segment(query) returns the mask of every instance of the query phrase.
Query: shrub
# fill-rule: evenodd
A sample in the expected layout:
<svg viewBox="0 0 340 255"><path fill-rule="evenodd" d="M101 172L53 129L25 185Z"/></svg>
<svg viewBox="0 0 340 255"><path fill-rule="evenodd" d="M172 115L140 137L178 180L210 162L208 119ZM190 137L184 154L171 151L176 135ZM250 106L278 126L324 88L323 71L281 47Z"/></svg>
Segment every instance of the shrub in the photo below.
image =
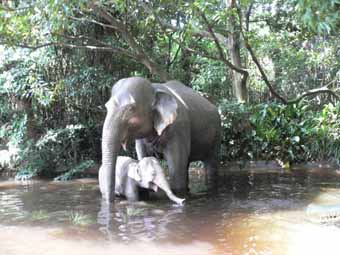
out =
<svg viewBox="0 0 340 255"><path fill-rule="evenodd" d="M72 169L67 178L68 178L84 169L84 163L87 167L89 161L84 162L86 155L84 148L81 145L83 141L88 134L85 127L81 125L69 125L64 128L54 129L49 130L42 137L35 142L31 140L23 145L24 148L21 153L22 162L20 168L19 175L44 175L51 176L56 175L56 172L64 172ZM78 162L83 162L80 166Z"/></svg>
<svg viewBox="0 0 340 255"><path fill-rule="evenodd" d="M223 130L222 135L221 161L240 160L278 160L287 166L291 163L312 160L323 160L323 159L340 161L340 105L326 104L320 111L313 111L309 105L302 101L300 104L289 105L285 105L274 103L251 106L247 106L242 104L223 103L219 106L222 118L222 126Z"/></svg>
<svg viewBox="0 0 340 255"><path fill-rule="evenodd" d="M250 121L254 127L251 137L253 140L253 153L259 157L265 159L277 159L283 162L298 162L307 160L308 150L305 145L309 141L312 129L312 120L310 117L311 112L306 105L284 105L273 103L269 104L262 104L255 107L253 109Z"/></svg>
<svg viewBox="0 0 340 255"><path fill-rule="evenodd" d="M310 140L309 149L310 156L315 159L321 160L324 159L331 159L335 161L340 165L340 103L336 104L329 103L323 107L323 109L316 114L313 119L314 123L313 129L311 131L313 137L314 138Z"/></svg>
<svg viewBox="0 0 340 255"><path fill-rule="evenodd" d="M244 104L234 103L230 103L224 100L219 106L220 113L222 122L222 141L220 153L220 157L221 161L245 160L253 158L251 144L249 139L252 132L252 128L250 124L249 118L251 113L250 107Z"/></svg>

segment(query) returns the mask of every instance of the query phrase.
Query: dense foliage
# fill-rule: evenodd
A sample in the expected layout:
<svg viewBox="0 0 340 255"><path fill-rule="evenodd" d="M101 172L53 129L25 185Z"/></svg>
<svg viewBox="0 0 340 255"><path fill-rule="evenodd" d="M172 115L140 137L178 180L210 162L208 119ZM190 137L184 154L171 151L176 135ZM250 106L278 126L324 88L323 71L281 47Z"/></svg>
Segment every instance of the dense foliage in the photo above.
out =
<svg viewBox="0 0 340 255"><path fill-rule="evenodd" d="M190 86L219 106L223 121L223 143L221 154L221 161L237 160L276 159L286 164L301 161L327 159L340 160L339 115L340 52L339 47L339 0L309 1L304 0L284 1L254 0L198 1L109 1L6 0L0 3L0 148L11 152L4 157L0 152L0 168L3 160L23 174L58 175L67 172L61 179L67 179L100 162L100 142L102 125L105 115L104 105L110 94L111 86L121 78L136 75L158 81L177 79Z"/></svg>
<svg viewBox="0 0 340 255"><path fill-rule="evenodd" d="M319 111L315 111L306 101L299 104L289 105L285 105L274 103L267 104L267 103L250 106L235 104L222 104L221 109L223 120L223 140L221 158L223 161L246 160L278 160L283 166L287 167L292 163L309 161L330 160L340 163L340 155L339 151L340 139L340 105L327 104Z"/></svg>

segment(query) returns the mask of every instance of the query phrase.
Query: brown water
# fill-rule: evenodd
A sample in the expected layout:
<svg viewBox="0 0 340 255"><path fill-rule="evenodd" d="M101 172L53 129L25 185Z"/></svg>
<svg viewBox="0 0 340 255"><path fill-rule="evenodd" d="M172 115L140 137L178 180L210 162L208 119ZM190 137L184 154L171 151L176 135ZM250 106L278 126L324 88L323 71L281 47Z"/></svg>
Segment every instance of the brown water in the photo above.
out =
<svg viewBox="0 0 340 255"><path fill-rule="evenodd" d="M184 207L178 207L166 199L135 203L130 203L117 199L111 207L101 202L97 181L89 179L66 182L32 181L28 182L0 181L0 254L46 255L73 254L158 254L172 255L259 254L340 254L338 243L340 239L340 225L336 223L328 224L315 223L309 220L305 211L306 206L313 201L320 201L320 197L326 197L340 203L340 178L334 171L315 170L287 172L243 171L220 177L219 193L213 197L197 191L203 187L200 175L193 175L191 189L196 191Z"/></svg>

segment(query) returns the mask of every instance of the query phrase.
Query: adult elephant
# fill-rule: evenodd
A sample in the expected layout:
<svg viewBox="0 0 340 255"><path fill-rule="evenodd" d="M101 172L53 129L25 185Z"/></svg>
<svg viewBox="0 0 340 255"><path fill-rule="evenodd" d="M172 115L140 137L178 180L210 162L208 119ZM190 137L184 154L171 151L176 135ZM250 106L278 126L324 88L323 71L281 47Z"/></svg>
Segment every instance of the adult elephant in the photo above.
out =
<svg viewBox="0 0 340 255"><path fill-rule="evenodd" d="M219 162L218 153L220 142L220 118L217 108L207 100L190 88L177 81L171 81L160 84L152 84L146 79L138 77L132 77L119 80L112 88L112 96L106 104L107 113L103 128L102 141L102 163L99 173L99 184L102 195L108 202L114 200L115 184L115 169L116 161L121 145L125 148L128 141L132 139L136 140L136 148L138 159L148 156L158 155L162 154L168 163L171 189L178 194L185 194L188 189L188 167L190 162L200 160L204 163L208 175L208 183L211 187L216 179Z"/></svg>

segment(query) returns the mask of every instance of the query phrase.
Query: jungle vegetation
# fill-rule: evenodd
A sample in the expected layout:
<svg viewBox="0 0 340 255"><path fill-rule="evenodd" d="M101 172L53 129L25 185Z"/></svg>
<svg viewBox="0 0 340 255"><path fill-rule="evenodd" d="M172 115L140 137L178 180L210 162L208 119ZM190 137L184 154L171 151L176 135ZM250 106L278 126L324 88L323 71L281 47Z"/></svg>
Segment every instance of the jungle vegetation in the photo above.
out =
<svg viewBox="0 0 340 255"><path fill-rule="evenodd" d="M238 160L279 160L285 164L317 160L328 160L340 162L340 47L340 0L315 1L301 0L194 0L190 1L176 0L2 0L0 6L0 148L0 165L7 165L23 174L57 176L62 179L69 179L100 162L100 148L101 130L105 114L104 105L110 95L110 89L117 80L130 76L142 76L154 81L177 79L196 90L219 107L223 122L222 162Z"/></svg>

